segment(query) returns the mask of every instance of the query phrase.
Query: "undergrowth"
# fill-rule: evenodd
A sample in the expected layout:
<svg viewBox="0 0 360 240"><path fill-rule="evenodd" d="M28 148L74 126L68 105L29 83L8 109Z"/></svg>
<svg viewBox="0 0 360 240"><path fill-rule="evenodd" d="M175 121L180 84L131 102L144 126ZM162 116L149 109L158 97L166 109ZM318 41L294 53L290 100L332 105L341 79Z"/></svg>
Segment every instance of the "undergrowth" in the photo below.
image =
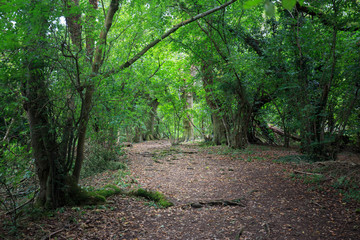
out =
<svg viewBox="0 0 360 240"><path fill-rule="evenodd" d="M305 163L313 163L315 162L314 159L307 155L286 155L288 156L284 156L277 159L273 160L273 162L278 163L294 163L298 164Z"/></svg>
<svg viewBox="0 0 360 240"><path fill-rule="evenodd" d="M122 154L121 147L116 147L113 149L109 149L95 143L90 143L87 147L85 154L85 157L81 172L81 177L84 178L98 174L107 170L119 170L119 169L123 170L127 169L126 163L118 160Z"/></svg>
<svg viewBox="0 0 360 240"><path fill-rule="evenodd" d="M312 185L309 190L321 190L327 187L333 188L337 190L342 196L344 202L354 201L360 203L360 170L358 165L354 166L348 165L343 162L324 162L322 167L316 167L316 165L310 165L309 164L310 168L305 171L310 174L297 174L293 173L289 175L291 178L300 180L307 184Z"/></svg>
<svg viewBox="0 0 360 240"><path fill-rule="evenodd" d="M351 200L352 199L360 203L360 187L359 182L355 182L354 179L350 178L346 176L342 176L338 178L333 182L332 186L336 189L344 196L344 200L347 201Z"/></svg>

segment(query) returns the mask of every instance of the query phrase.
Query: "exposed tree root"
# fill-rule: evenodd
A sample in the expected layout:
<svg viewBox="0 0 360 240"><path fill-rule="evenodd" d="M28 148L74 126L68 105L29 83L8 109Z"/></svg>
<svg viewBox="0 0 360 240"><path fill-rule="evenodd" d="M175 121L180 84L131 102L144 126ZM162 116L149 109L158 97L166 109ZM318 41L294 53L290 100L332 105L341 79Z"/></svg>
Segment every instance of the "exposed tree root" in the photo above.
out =
<svg viewBox="0 0 360 240"><path fill-rule="evenodd" d="M205 206L238 206L245 207L245 203L244 205L241 201L244 199L240 198L242 199L224 200L217 200L201 201L189 203L184 204L176 206L177 207L184 207L188 206L194 208L201 208Z"/></svg>
<svg viewBox="0 0 360 240"><path fill-rule="evenodd" d="M319 176L323 174L315 173L305 172L296 170L292 171L297 174L313 175L319 175Z"/></svg>

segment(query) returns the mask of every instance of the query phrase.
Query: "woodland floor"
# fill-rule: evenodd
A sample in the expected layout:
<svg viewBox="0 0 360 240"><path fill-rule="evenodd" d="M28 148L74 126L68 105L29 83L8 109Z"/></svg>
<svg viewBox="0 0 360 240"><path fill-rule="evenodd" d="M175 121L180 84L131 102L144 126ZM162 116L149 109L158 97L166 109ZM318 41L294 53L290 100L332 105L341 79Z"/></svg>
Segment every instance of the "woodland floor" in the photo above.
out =
<svg viewBox="0 0 360 240"><path fill-rule="evenodd" d="M152 141L136 144L128 150L128 163L131 175L127 176L128 181L145 189L160 191L176 205L165 209L158 208L152 203L142 199L119 195L109 198L107 205L94 208L88 207L64 208L51 216L29 222L18 230L22 239L149 239L153 240L170 239L321 239L359 239L360 233L359 203L343 201L343 197L331 187L318 188L313 184L306 184L299 180L292 179L294 172L303 172L310 167L305 164L274 163L274 159L288 155L297 155L296 151L283 148L253 145L236 155L226 152L226 148L219 146L204 147L194 144L184 144L172 147L168 141ZM85 180L88 184L101 186L115 181L117 171L109 172ZM213 207L209 204L199 208L193 208L188 204L207 201L241 199L241 204L236 206L217 205ZM356 160L360 160L359 156L351 156Z"/></svg>

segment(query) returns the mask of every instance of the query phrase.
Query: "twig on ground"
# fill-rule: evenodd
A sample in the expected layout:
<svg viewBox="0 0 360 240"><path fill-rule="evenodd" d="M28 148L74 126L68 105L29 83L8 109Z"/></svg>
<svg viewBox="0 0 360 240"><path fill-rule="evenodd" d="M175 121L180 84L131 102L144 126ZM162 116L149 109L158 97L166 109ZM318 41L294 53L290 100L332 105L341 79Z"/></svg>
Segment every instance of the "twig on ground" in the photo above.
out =
<svg viewBox="0 0 360 240"><path fill-rule="evenodd" d="M268 222L264 222L263 225L264 228L267 234L270 234L271 230L269 226Z"/></svg>
<svg viewBox="0 0 360 240"><path fill-rule="evenodd" d="M295 170L292 172L299 174L314 175L318 175L319 176L323 174L315 173L305 172L301 171Z"/></svg>
<svg viewBox="0 0 360 240"><path fill-rule="evenodd" d="M326 208L313 200L311 200L310 203L312 203L318 206L323 209L324 209Z"/></svg>
<svg viewBox="0 0 360 240"><path fill-rule="evenodd" d="M240 238L245 228L246 227L242 227L235 237L235 240L240 240Z"/></svg>
<svg viewBox="0 0 360 240"><path fill-rule="evenodd" d="M46 235L42 238L40 239L43 240L49 239L50 240L52 236L56 235L56 234L65 230L65 228L61 228L63 229L60 229L54 232L50 233L47 235Z"/></svg>

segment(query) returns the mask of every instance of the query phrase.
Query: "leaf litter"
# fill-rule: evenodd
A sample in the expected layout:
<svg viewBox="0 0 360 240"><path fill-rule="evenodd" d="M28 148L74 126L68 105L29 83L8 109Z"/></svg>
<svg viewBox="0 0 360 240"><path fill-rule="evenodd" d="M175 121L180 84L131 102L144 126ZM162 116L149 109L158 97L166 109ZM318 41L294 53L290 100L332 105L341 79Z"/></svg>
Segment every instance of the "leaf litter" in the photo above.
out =
<svg viewBox="0 0 360 240"><path fill-rule="evenodd" d="M49 216L33 219L21 224L17 230L21 239L165 239L358 239L360 231L359 202L344 202L342 196L332 188L325 187L320 190L291 177L294 171L306 172L310 165L273 162L277 159L284 156L299 155L295 150L277 147L268 147L253 145L242 151L229 151L225 146L202 146L198 144L184 144L173 147L168 141L160 140L135 144L128 149L129 173L123 180L129 183L124 187L131 188L131 184L147 189L161 192L176 205L168 208L159 208L154 204L144 199L120 195L116 195L109 198L106 205L101 206L67 207L61 209ZM93 186L101 186L116 182L118 172L109 171L83 181ZM237 204L224 204L236 200Z"/></svg>

